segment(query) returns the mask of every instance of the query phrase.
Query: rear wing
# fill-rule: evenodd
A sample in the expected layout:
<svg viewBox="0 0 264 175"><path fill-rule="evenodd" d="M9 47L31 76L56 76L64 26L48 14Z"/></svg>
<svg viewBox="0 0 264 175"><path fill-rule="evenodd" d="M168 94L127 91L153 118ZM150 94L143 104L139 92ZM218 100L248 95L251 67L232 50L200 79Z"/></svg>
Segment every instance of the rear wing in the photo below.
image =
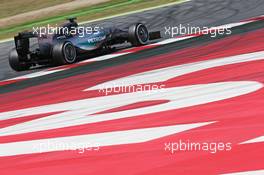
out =
<svg viewBox="0 0 264 175"><path fill-rule="evenodd" d="M18 33L18 35L14 37L15 45L18 55L22 56L26 56L29 52L30 43L29 40L31 38L39 37L37 35L32 32L20 32L22 33Z"/></svg>

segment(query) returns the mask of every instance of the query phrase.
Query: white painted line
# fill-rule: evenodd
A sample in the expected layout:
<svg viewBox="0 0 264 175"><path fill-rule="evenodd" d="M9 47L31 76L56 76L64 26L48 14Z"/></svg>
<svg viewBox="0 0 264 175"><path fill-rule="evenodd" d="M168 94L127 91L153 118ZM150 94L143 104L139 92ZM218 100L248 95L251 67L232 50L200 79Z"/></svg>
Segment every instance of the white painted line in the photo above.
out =
<svg viewBox="0 0 264 175"><path fill-rule="evenodd" d="M59 72L64 70L66 69L59 69L55 70L47 71L42 71L29 74L13 78L6 80L5 81L13 80L26 79L38 77L54 73Z"/></svg>
<svg viewBox="0 0 264 175"><path fill-rule="evenodd" d="M264 142L264 136L261 136L256 138L240 143L241 144L248 144L255 143Z"/></svg>
<svg viewBox="0 0 264 175"><path fill-rule="evenodd" d="M25 141L9 143L0 144L0 156L8 156L25 154L29 154L43 152L62 151L66 148L58 145L62 145L72 148L70 149L83 148L85 145L91 147L96 147L117 145L128 144L132 144L145 142L174 134L195 128L200 127L211 124L213 122L205 122L203 123L185 124L160 127L139 129L120 131L109 132L92 134L84 135L63 137L57 138L46 139Z"/></svg>
<svg viewBox="0 0 264 175"><path fill-rule="evenodd" d="M209 28L208 30L217 29L227 28L231 28L243 25L256 21L254 20L250 21L240 22L234 23L226 24L219 26ZM205 31L207 31L206 29Z"/></svg>
<svg viewBox="0 0 264 175"><path fill-rule="evenodd" d="M105 55L101 56L93 58L94 59L89 59L79 62L78 64L82 63L86 63L100 61L106 60L121 56L129 54L131 52L123 52L125 53L120 53Z"/></svg>
<svg viewBox="0 0 264 175"><path fill-rule="evenodd" d="M13 38L9 38L1 40L0 39L0 43L5 43L6 42L13 41L15 39Z"/></svg>
<svg viewBox="0 0 264 175"><path fill-rule="evenodd" d="M118 79L104 83L96 85L96 86L86 89L85 91L92 90L96 90L101 88L102 87L111 87L114 85L118 86L119 85L126 85L126 86L138 84L143 84L161 82L166 81L172 78L197 71L199 71L210 68L227 65L246 62L259 60L263 60L264 51L259 51L261 52L257 52L226 57L215 59L190 63L186 64L173 66L149 71Z"/></svg>
<svg viewBox="0 0 264 175"><path fill-rule="evenodd" d="M183 37L173 38L161 41L161 42L151 44L151 45L155 45L160 44L158 45L163 45L176 42L183 40L189 39L194 37L196 36L185 36Z"/></svg>
<svg viewBox="0 0 264 175"><path fill-rule="evenodd" d="M51 68L51 70L46 70L38 72L32 73L17 77L0 81L0 82L4 82L12 80L16 80L25 79L34 78L50 74L58 72L65 70L69 69L68 68L63 66L62 66L55 68ZM125 53L113 54L105 55L93 58L94 59L88 59L74 64L79 64L92 62L101 61L117 57L131 53L132 52L123 52Z"/></svg>
<svg viewBox="0 0 264 175"><path fill-rule="evenodd" d="M234 173L222 174L223 175L263 175L264 174L264 170L256 170L254 171L250 171L238 172Z"/></svg>

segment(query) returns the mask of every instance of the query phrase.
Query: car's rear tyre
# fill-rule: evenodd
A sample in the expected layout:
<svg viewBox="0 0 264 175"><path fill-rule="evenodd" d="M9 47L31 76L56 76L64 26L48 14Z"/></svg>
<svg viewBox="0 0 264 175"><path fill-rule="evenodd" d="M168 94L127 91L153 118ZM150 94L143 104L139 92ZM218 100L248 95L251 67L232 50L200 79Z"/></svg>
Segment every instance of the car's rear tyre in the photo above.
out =
<svg viewBox="0 0 264 175"><path fill-rule="evenodd" d="M12 69L16 71L24 71L29 69L30 68L30 64L29 64L25 62L19 61L22 59L20 59L16 49L15 48L11 50L9 56L9 64Z"/></svg>
<svg viewBox="0 0 264 175"><path fill-rule="evenodd" d="M52 55L53 64L56 65L72 64L72 63L76 62L76 61L77 56L76 49L72 43L68 41L64 42L58 43L53 46Z"/></svg>
<svg viewBox="0 0 264 175"><path fill-rule="evenodd" d="M149 33L147 27L143 24L141 23L137 23L137 24L130 26L128 31L128 35L129 41L133 46L137 46L146 45L148 43L149 39Z"/></svg>

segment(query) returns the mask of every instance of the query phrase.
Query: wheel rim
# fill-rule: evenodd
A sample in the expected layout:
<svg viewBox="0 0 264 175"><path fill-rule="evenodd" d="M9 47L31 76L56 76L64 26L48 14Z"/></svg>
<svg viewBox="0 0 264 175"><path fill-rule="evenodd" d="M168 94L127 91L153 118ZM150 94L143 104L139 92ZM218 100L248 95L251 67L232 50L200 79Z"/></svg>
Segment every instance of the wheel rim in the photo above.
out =
<svg viewBox="0 0 264 175"><path fill-rule="evenodd" d="M70 43L66 43L64 46L63 52L64 52L65 61L68 63L73 63L75 61L76 57L76 50L74 46Z"/></svg>
<svg viewBox="0 0 264 175"><path fill-rule="evenodd" d="M138 38L140 43L142 44L146 44L149 38L149 34L147 28L141 24L141 25L138 26L137 31Z"/></svg>

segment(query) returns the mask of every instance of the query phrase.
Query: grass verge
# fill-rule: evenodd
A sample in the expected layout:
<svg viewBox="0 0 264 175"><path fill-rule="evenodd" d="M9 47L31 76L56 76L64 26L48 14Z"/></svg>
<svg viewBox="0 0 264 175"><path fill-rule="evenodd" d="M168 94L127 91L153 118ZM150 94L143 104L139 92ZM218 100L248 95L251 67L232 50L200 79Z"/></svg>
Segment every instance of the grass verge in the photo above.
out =
<svg viewBox="0 0 264 175"><path fill-rule="evenodd" d="M44 8L69 2L73 1L71 0L44 0L40 1L32 0L1 0L0 11L0 18L3 18L11 16L16 15L27 12L37 10Z"/></svg>

